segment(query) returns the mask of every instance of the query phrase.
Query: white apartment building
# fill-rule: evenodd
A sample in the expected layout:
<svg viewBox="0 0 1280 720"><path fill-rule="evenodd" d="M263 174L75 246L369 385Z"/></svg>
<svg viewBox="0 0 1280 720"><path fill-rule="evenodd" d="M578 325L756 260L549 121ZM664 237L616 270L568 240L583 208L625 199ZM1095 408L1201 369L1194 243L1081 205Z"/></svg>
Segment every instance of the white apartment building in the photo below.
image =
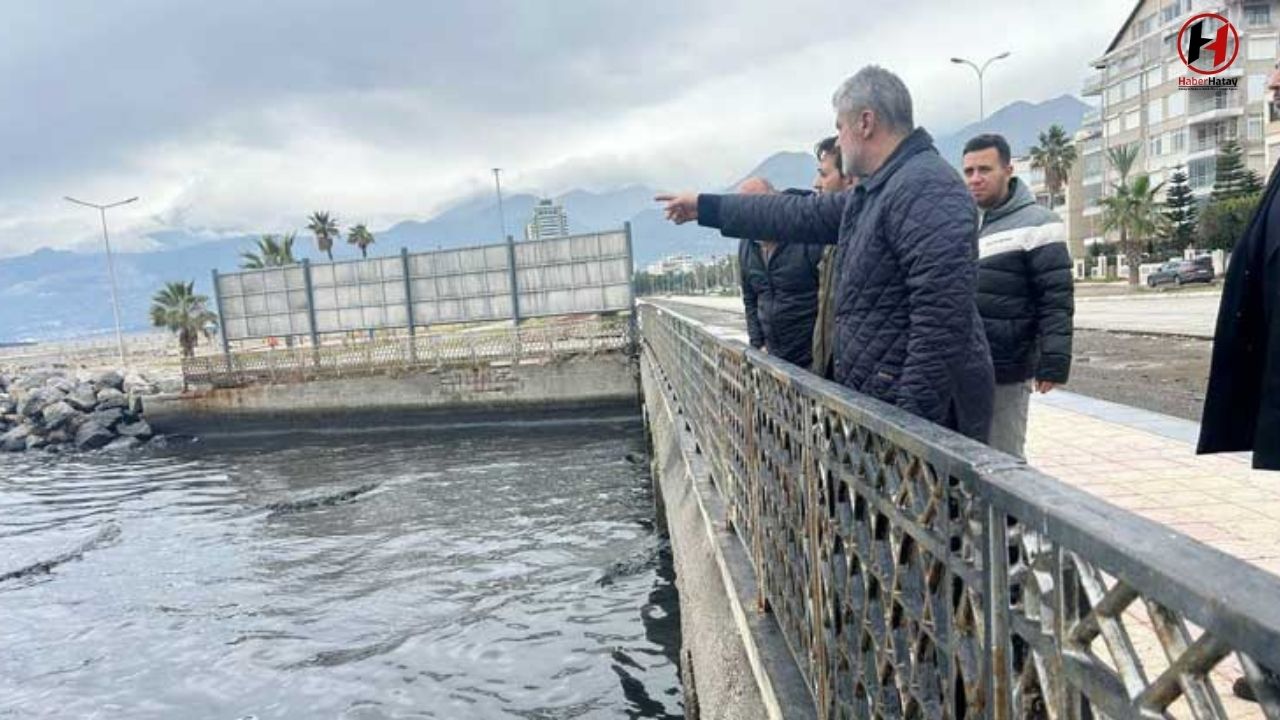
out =
<svg viewBox="0 0 1280 720"><path fill-rule="evenodd" d="M1161 182L1179 165L1184 166L1197 197L1206 197L1213 186L1216 160L1223 142L1233 138L1241 144L1246 165L1265 178L1274 159L1280 155L1280 120L1271 120L1265 84L1280 52L1280 0L1139 0L1103 54L1092 63L1095 72L1084 84L1083 95L1097 99L1099 109L1087 115L1076 140L1078 158L1069 187L1068 212L1073 251L1102 238L1100 201L1119 178L1107 161L1106 149L1137 143L1141 150L1133 173L1146 173ZM1179 78L1200 77L1183 62L1178 49L1178 31L1195 15L1206 11L1225 16L1238 32L1237 55L1229 67L1211 77L1234 79L1235 87L1181 88Z"/></svg>
<svg viewBox="0 0 1280 720"><path fill-rule="evenodd" d="M569 236L568 218L563 206L548 199L541 199L534 208L532 219L525 228L525 240L543 240L561 237Z"/></svg>

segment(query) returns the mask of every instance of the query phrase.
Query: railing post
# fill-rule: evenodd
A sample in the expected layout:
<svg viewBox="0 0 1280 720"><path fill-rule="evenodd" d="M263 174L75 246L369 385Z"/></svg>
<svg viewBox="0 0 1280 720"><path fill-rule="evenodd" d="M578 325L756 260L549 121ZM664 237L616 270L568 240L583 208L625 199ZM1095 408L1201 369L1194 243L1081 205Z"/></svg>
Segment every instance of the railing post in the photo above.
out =
<svg viewBox="0 0 1280 720"><path fill-rule="evenodd" d="M1012 697L1013 661L1009 622L1009 558L1008 537L1005 514L988 501L985 515L986 543L984 575L986 595L986 624L984 661L991 715L992 720L1009 720L1013 718Z"/></svg>
<svg viewBox="0 0 1280 720"><path fill-rule="evenodd" d="M401 260L404 283L405 303L409 337L409 351L408 356L410 365L416 363L416 347L415 338L416 334L411 280L410 275L410 263L407 247L401 247Z"/></svg>
<svg viewBox="0 0 1280 720"><path fill-rule="evenodd" d="M309 259L303 258L302 263L309 327L309 332L314 361L318 366L319 360L319 349L318 332L315 309L313 284Z"/></svg>

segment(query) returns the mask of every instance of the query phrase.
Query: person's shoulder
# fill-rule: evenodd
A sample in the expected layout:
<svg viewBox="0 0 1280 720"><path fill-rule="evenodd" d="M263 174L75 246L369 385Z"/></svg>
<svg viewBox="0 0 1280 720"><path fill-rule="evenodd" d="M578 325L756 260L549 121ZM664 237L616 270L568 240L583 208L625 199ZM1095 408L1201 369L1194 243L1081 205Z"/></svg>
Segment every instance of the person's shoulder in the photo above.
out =
<svg viewBox="0 0 1280 720"><path fill-rule="evenodd" d="M1038 203L1034 203L1017 210L1013 215L1011 224L1017 227L1035 227L1052 225L1056 224L1065 226L1063 220L1057 213Z"/></svg>

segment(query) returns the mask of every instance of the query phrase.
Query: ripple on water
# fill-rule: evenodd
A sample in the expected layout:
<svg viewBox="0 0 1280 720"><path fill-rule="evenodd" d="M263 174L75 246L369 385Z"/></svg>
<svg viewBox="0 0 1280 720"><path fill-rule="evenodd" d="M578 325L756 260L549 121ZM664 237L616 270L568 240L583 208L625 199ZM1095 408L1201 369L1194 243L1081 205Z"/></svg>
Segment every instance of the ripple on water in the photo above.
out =
<svg viewBox="0 0 1280 720"><path fill-rule="evenodd" d="M22 454L0 458L0 575L54 558L49 571L0 582L0 616L5 618L6 652L0 655L0 694L13 717L127 712L131 718L424 717L461 718L680 717L675 651L679 625L669 564L653 532L645 466L624 460L643 446L637 424L562 427L550 424L351 435L262 436L237 444L204 444L125 457L100 455L67 459Z"/></svg>

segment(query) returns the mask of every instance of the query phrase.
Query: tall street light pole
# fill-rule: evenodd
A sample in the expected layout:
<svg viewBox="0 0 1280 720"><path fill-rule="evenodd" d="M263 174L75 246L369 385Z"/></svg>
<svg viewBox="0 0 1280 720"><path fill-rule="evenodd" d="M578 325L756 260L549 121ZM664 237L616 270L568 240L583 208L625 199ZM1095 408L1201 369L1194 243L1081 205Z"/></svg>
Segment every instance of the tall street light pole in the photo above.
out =
<svg viewBox="0 0 1280 720"><path fill-rule="evenodd" d="M503 200L500 179L501 168L493 168L492 171L494 175L500 220L500 225L501 231L500 242L507 242L507 234L505 224L505 218L503 206Z"/></svg>
<svg viewBox="0 0 1280 720"><path fill-rule="evenodd" d="M127 367L125 346L121 326L121 320L116 280L105 212L107 209L131 203L137 200L136 196L128 199L108 204L97 204L76 199L69 196L63 196L68 201L80 205L97 209L100 215L109 276L116 336L122 369Z"/></svg>
<svg viewBox="0 0 1280 720"><path fill-rule="evenodd" d="M969 66L976 72L979 83L980 117L980 121L985 120L985 107L984 76L986 69L994 62L1009 57L1011 53L1006 51L990 58L980 66L971 61L963 58L955 57L951 58L951 62L957 64L964 64Z"/></svg>

